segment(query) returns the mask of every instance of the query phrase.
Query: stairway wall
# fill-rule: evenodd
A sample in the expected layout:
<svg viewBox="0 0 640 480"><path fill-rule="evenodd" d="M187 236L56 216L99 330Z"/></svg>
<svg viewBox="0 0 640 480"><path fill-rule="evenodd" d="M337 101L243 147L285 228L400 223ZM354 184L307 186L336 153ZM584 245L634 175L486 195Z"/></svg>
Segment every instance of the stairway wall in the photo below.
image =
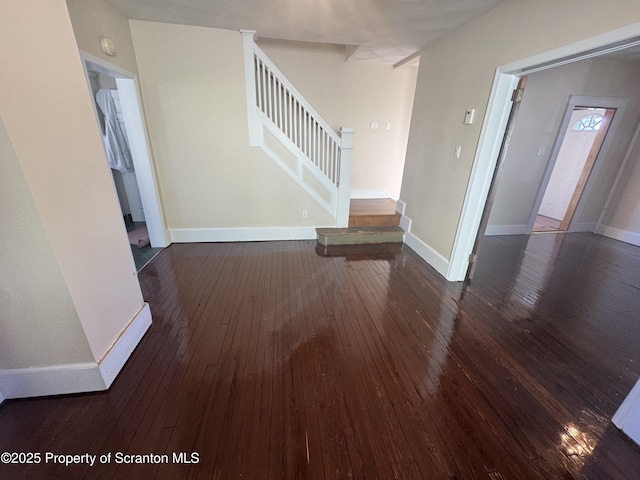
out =
<svg viewBox="0 0 640 480"><path fill-rule="evenodd" d="M282 235L294 238L307 230L311 239L315 236L312 226L335 225L335 220L260 149L249 147L242 42L239 32L218 29L135 21L130 22L151 141L157 164L160 187L168 224L174 241L265 239L269 238L242 237L244 229L290 229ZM307 210L307 217L303 219L302 210ZM231 233L237 236L232 238L225 236Z"/></svg>

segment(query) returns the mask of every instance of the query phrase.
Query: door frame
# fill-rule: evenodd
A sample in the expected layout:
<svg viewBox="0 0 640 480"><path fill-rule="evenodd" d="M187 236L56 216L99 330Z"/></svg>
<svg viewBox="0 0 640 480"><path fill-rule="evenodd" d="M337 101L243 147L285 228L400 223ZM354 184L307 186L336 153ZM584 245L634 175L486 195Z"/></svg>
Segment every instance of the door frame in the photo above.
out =
<svg viewBox="0 0 640 480"><path fill-rule="evenodd" d="M150 240L152 247L165 247L169 245L167 228L164 219L155 170L153 162L141 100L140 92L136 74L135 74L91 54L80 50L81 57L89 92L91 92L88 67L99 72L115 78L117 86L131 153ZM99 126L98 113L93 102L96 115L96 126Z"/></svg>
<svg viewBox="0 0 640 480"><path fill-rule="evenodd" d="M598 177L603 165L599 158L605 158L613 142L613 138L624 115L628 100L624 98L579 96L571 95L567 104L562 121L557 131L551 154L534 203L532 209L526 232L527 234L531 233L544 196L568 128L571 116L575 108L581 106L617 110L608 128L604 140L601 145L597 157L568 227L566 232L574 232L593 231L596 225L584 225L577 222L584 208L584 200L588 199L595 183L594 179Z"/></svg>
<svg viewBox="0 0 640 480"><path fill-rule="evenodd" d="M501 66L496 70L487 108L483 121L478 145L461 213L445 278L450 281L463 281L465 277L486 201L498 154L505 130L511 102L511 94L517 84L519 76L530 74L558 66L567 64L640 45L640 22L628 26Z"/></svg>

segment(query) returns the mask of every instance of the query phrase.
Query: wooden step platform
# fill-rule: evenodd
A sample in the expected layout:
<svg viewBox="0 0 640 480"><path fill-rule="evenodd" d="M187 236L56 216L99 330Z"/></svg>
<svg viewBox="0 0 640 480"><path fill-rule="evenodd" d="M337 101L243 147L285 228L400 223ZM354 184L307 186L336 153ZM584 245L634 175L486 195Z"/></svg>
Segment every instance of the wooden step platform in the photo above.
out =
<svg viewBox="0 0 640 480"><path fill-rule="evenodd" d="M383 244L384 243L402 243L404 232L399 226L365 226L363 227L335 228L316 228L318 244L326 246L337 245Z"/></svg>
<svg viewBox="0 0 640 480"><path fill-rule="evenodd" d="M389 198L385 199L353 199L350 203L349 227L372 226L398 226L400 221L401 215L396 210L396 201L392 199Z"/></svg>

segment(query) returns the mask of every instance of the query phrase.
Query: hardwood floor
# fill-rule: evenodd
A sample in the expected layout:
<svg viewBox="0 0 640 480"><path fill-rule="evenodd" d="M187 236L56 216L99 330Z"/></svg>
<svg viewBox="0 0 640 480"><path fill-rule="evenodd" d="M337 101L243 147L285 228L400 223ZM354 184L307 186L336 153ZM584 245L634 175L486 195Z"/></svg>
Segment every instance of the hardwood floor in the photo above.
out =
<svg viewBox="0 0 640 480"><path fill-rule="evenodd" d="M487 237L472 285L449 284L409 250L343 246L330 257L318 256L313 241L218 244L174 244L155 257L138 275L155 321L110 390L101 393L7 401L0 408L0 451L113 455L109 464L63 466L50 463L20 467L0 464L0 478L233 479L245 478L328 479L637 479L640 471L640 450L611 425L610 418L640 375L640 248L588 234ZM115 454L168 454L168 463L135 465L115 463ZM198 464L173 463L173 452L198 453Z"/></svg>

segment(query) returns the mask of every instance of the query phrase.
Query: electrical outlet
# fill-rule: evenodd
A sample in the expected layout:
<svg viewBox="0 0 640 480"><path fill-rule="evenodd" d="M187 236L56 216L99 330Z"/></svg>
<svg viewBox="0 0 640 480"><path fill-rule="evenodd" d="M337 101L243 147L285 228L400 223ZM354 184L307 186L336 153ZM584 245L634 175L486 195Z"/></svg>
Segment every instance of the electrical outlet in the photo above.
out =
<svg viewBox="0 0 640 480"><path fill-rule="evenodd" d="M305 210L302 210L302 218L307 218L308 216L308 212L305 208Z"/></svg>
<svg viewBox="0 0 640 480"><path fill-rule="evenodd" d="M454 156L457 160L458 159L460 158L462 146L456 146L454 154Z"/></svg>
<svg viewBox="0 0 640 480"><path fill-rule="evenodd" d="M371 121L370 126L371 129L378 129L378 122L376 121Z"/></svg>

